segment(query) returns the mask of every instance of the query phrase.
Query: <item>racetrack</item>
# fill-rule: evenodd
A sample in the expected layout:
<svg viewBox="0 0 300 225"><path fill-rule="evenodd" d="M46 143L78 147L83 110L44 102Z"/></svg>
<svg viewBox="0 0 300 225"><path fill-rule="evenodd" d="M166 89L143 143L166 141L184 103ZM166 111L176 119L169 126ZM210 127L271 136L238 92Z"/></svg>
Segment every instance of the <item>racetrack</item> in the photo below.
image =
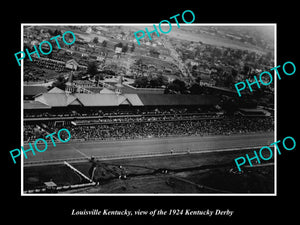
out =
<svg viewBox="0 0 300 225"><path fill-rule="evenodd" d="M274 132L269 132L267 133L243 134L239 135L221 136L194 136L180 137L158 138L154 138L130 140L98 141L77 142L57 143L56 147L52 147L52 143L48 143L48 149L44 152L39 152L35 151L36 155L33 155L32 152L27 152L27 159L24 158L24 164L39 163L43 164L44 161L51 162L49 161L77 159L88 158L92 156L103 159L111 159L115 158L144 156L156 154L171 154L172 149L173 154L190 151L191 152L224 151L231 149L236 149L250 147L258 147L268 145L274 142ZM24 145L24 150L29 149L28 145ZM42 145L40 149L45 148Z"/></svg>

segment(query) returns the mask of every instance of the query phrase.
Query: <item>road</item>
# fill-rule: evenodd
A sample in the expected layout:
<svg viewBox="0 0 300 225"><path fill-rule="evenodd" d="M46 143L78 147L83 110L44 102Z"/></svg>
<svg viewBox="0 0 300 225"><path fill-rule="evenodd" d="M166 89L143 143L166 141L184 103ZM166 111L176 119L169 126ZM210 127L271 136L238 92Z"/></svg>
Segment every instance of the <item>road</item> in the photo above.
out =
<svg viewBox="0 0 300 225"><path fill-rule="evenodd" d="M45 152L39 152L35 151L36 155L34 155L30 152L27 152L27 159L24 158L24 164L35 162L43 163L43 161L67 160L83 158L89 158L92 156L98 157L102 159L107 159L127 157L132 157L145 156L155 154L170 154L172 149L174 155L175 154L181 152L196 152L219 151L250 147L256 147L268 145L274 142L274 133L261 133L257 134L248 134L225 136L214 136L194 137L196 136L182 137L156 138L116 141L100 141L57 143L56 147L52 147L52 143L49 143L48 148ZM28 149L28 145L24 145L25 150ZM42 145L40 149L45 148Z"/></svg>

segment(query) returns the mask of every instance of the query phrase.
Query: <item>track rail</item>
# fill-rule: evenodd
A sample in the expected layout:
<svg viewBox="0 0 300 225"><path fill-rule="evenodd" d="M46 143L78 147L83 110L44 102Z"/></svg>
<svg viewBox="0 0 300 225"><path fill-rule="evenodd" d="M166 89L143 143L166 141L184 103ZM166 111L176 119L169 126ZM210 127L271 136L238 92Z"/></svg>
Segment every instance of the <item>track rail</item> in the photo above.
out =
<svg viewBox="0 0 300 225"><path fill-rule="evenodd" d="M196 154L206 153L217 152L228 152L233 151L244 150L257 149L262 147L264 146L256 146L254 147L233 148L225 149L203 150L192 150L186 151L188 150L169 152L141 153L134 154L118 155L113 155L102 157L104 156L94 156L93 155L94 159L106 161L104 160L115 160L120 159L137 158L156 157L177 155ZM28 162L24 162L24 167L35 166L47 165L60 164L64 163L65 161L72 162L85 162L89 160L87 157L80 157L76 158L69 158L50 160L34 161Z"/></svg>

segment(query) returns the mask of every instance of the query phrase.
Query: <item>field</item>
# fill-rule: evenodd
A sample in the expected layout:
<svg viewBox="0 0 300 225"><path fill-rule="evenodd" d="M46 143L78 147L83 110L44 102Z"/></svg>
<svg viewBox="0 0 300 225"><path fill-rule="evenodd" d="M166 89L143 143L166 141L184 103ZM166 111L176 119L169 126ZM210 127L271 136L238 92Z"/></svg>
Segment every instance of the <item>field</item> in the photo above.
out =
<svg viewBox="0 0 300 225"><path fill-rule="evenodd" d="M198 42L200 41L206 44L216 46L221 46L231 48L257 52L260 53L265 53L265 49L255 45L248 43L244 43L240 41L231 39L227 37L213 34L208 32L200 32L196 33L192 31L200 27L210 27L209 25L203 26L195 24L187 25L182 23L179 29L174 23L172 26L172 31L167 34L160 34L160 37L154 37L158 40L163 36L176 39L185 41ZM133 33L139 30L145 30L146 26L150 31L153 30L153 24L143 26L128 26L132 33ZM238 33L238 30L233 31L233 28L243 30L247 29L251 29L251 26L246 26L240 25L242 26L228 26L231 30L231 32ZM268 31L273 26L267 26ZM252 30L254 28L258 29L257 26L253 26ZM223 27L227 27L225 24ZM272 33L271 31L267 33ZM224 32L224 28L222 31ZM270 37L267 38L270 39ZM219 26L214 26L217 27Z"/></svg>
<svg viewBox="0 0 300 225"><path fill-rule="evenodd" d="M125 141L85 143L64 145L58 149L53 148L51 154L46 154L48 150L41 154L30 158L31 163L24 164L24 190L32 190L43 187L44 183L51 180L59 186L65 186L77 184L88 183L86 179L65 165L62 161L67 161L75 168L89 178L93 175L93 180L98 184L97 186L75 189L66 188L61 193L224 193L273 193L274 189L273 171L273 164L254 168L245 168L243 173L239 174L233 160L238 157L254 151L255 147L270 144L273 138L272 134L255 134L251 135L222 136L214 137L188 137ZM90 155L96 156L94 161L90 162ZM77 161L73 160L75 155L79 157ZM170 154L170 148L174 148L174 152ZM50 161L44 162L46 155Z"/></svg>
<svg viewBox="0 0 300 225"><path fill-rule="evenodd" d="M196 33L188 32L188 30L183 30L179 28L175 27L174 26L174 31L173 29L171 33L170 31L170 37L186 41L198 42L200 41L206 44L216 46L221 46L229 48L251 51L253 51L259 53L265 53L265 50L255 45L248 43L244 43L236 40L232 40L226 37L224 37L213 35L209 33Z"/></svg>
<svg viewBox="0 0 300 225"><path fill-rule="evenodd" d="M251 154L252 150L246 150L214 153L192 154L168 156L111 160L106 161L98 160L95 167L94 179L99 185L82 189L66 190L63 193L249 193L272 193L274 184L273 175L274 170L273 165L267 164L263 167L245 168L242 174L238 173L235 165L232 160L239 156L247 153ZM34 189L43 186L43 182L51 180L55 182L58 186L86 183L88 182L63 164L57 165L33 166L24 168L24 178L25 190ZM90 178L93 166L92 162L71 163L73 166ZM119 179L122 173L120 166L126 171L126 179Z"/></svg>

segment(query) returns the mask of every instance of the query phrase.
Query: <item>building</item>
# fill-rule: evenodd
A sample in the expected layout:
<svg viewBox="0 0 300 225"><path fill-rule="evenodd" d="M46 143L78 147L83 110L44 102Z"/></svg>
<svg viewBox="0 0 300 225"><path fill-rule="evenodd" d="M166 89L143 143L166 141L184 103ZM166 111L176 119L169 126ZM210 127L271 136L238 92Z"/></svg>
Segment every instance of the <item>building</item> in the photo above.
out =
<svg viewBox="0 0 300 225"><path fill-rule="evenodd" d="M87 27L86 31L84 32L89 33L93 32L92 31L92 28L91 27Z"/></svg>
<svg viewBox="0 0 300 225"><path fill-rule="evenodd" d="M124 87L122 83L122 78L123 80L122 76L119 76L118 79L118 81L116 85L115 86L115 93L118 95L122 94L123 88Z"/></svg>
<svg viewBox="0 0 300 225"><path fill-rule="evenodd" d="M35 101L30 103L33 104L40 105L42 109L56 108L75 107L94 107L98 108L105 107L118 107L124 105L131 107L144 106L151 107L164 106L162 107L179 106L204 106L217 105L219 100L216 96L192 95L184 95L162 94L129 94L103 93L95 94L75 93L71 94L63 93L44 93L35 97ZM29 110L30 105L28 102L27 107Z"/></svg>
<svg viewBox="0 0 300 225"><path fill-rule="evenodd" d="M166 77L169 83L173 82L175 79L178 79L178 76L170 74L167 74L162 76Z"/></svg>
<svg viewBox="0 0 300 225"><path fill-rule="evenodd" d="M95 86L95 85L92 81L86 80L73 80L72 82L75 86L79 86L84 88L91 87Z"/></svg>
<svg viewBox="0 0 300 225"><path fill-rule="evenodd" d="M153 49L152 48L149 52L149 54L150 56L155 58L159 58L160 53L157 51Z"/></svg>
<svg viewBox="0 0 300 225"><path fill-rule="evenodd" d="M137 88L130 85L130 82L123 82L123 77L121 76L117 77L111 77L113 78L106 79L103 81L99 81L103 86L104 87L108 89L118 93L129 94L163 94L164 92L164 88Z"/></svg>
<svg viewBox="0 0 300 225"><path fill-rule="evenodd" d="M105 56L99 55L96 57L96 60L99 62L104 62L105 60Z"/></svg>
<svg viewBox="0 0 300 225"><path fill-rule="evenodd" d="M33 100L35 96L42 93L46 93L48 91L46 86L27 85L26 84L23 88L23 96L24 100Z"/></svg>
<svg viewBox="0 0 300 225"><path fill-rule="evenodd" d="M73 70L77 70L79 66L79 64L73 59L69 60L68 60L65 65L66 68Z"/></svg>
<svg viewBox="0 0 300 225"><path fill-rule="evenodd" d="M120 47L116 47L115 50L115 54L117 55L117 59L118 57L119 59L122 52L122 48Z"/></svg>
<svg viewBox="0 0 300 225"><path fill-rule="evenodd" d="M74 86L72 82L73 78L73 71L72 71L69 76L68 81L66 83L65 93L67 94L71 94L76 92L76 89L75 84Z"/></svg>
<svg viewBox="0 0 300 225"><path fill-rule="evenodd" d="M27 104L27 109L36 108L40 105L42 109L50 108L73 107L77 106L84 107L108 107L112 106L117 107L121 105L134 106L172 106L210 105L216 105L218 102L218 98L213 96L195 95L181 95L163 94L164 89L156 88L135 88L127 84L123 83L123 77L119 76L116 84L106 87L102 92L94 93L88 91L84 88L76 85L73 79L73 71L72 71L66 83L65 91L58 88L54 88L47 92L36 95L34 99L35 101ZM30 103L35 106L31 108Z"/></svg>

